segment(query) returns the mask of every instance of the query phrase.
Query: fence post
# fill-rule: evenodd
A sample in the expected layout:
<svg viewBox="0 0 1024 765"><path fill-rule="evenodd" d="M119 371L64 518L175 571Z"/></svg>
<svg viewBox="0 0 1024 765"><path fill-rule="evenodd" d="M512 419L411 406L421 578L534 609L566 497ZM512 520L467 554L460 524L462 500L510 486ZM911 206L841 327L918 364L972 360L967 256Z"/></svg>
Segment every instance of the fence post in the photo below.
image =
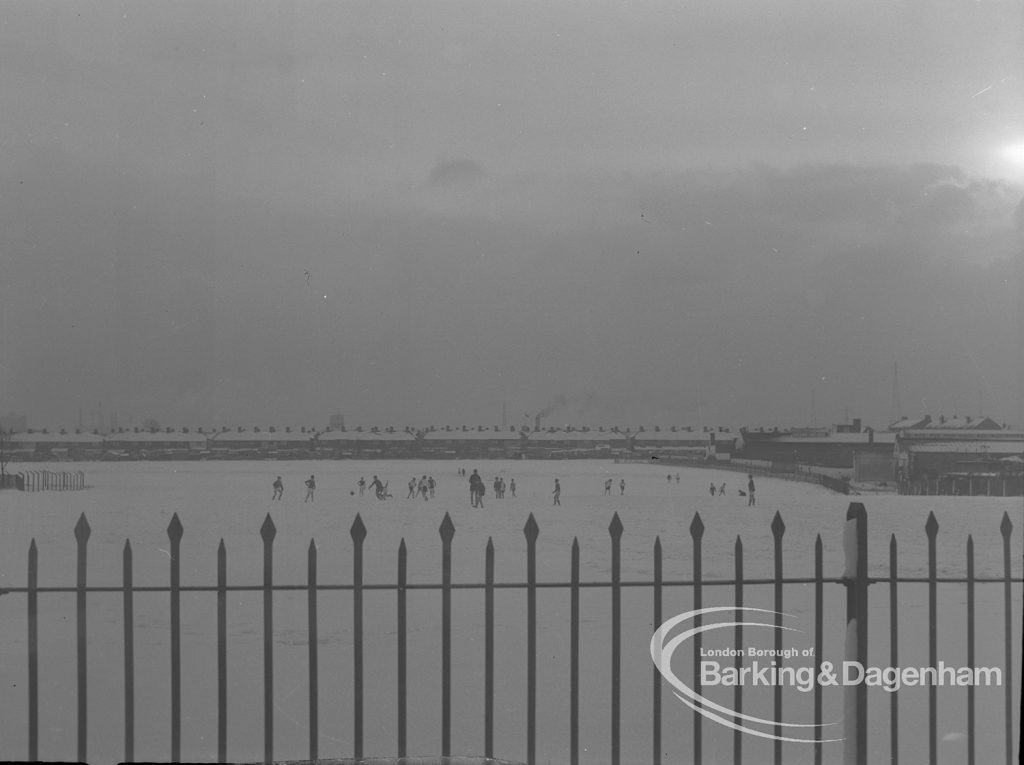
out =
<svg viewBox="0 0 1024 765"><path fill-rule="evenodd" d="M484 617L483 650L483 757L495 757L495 541L487 536L487 545L483 553L483 611ZM398 756L406 754L403 750Z"/></svg>
<svg viewBox="0 0 1024 765"><path fill-rule="evenodd" d="M579 631L580 619L580 551L578 538L574 536L571 553L570 616L570 765L579 765L579 659L580 635Z"/></svg>
<svg viewBox="0 0 1024 765"><path fill-rule="evenodd" d="M527 764L532 765L536 764L536 635L537 631L536 612L536 543L539 533L539 528L531 512L523 529L527 545L527 747Z"/></svg>
<svg viewBox="0 0 1024 765"><path fill-rule="evenodd" d="M400 758L406 756L407 738L407 565L407 547L403 536L400 542L397 557L397 590L396 594L397 654L397 753Z"/></svg>
<svg viewBox="0 0 1024 765"><path fill-rule="evenodd" d="M824 630L824 613L823 546L821 536L817 534L815 544L815 655L820 666L824 652L823 648ZM816 681L814 691L814 724L818 730L822 724L822 685ZM822 765L822 744L819 742L814 744L814 765Z"/></svg>
<svg viewBox="0 0 1024 765"><path fill-rule="evenodd" d="M123 549L122 562L123 595L124 689L124 760L131 763L134 759L134 634L133 597L133 555L130 541L126 539Z"/></svg>
<svg viewBox="0 0 1024 765"><path fill-rule="evenodd" d="M180 659L180 633L181 629L180 612L180 543L183 533L183 528L177 513L174 513L167 530L170 543L170 587L171 673L171 762L180 762L181 720L181 682Z"/></svg>
<svg viewBox="0 0 1024 765"><path fill-rule="evenodd" d="M776 512L772 522L771 527L774 543L774 569L775 579L774 586L775 634L774 647L777 655L781 655L782 647L783 571L783 557L782 538L786 529L780 513ZM774 765L782 765L782 740L783 732L781 724L782 716L782 684L776 684L773 690L773 698L774 718L779 724L775 726L776 738L773 742Z"/></svg>
<svg viewBox="0 0 1024 765"><path fill-rule="evenodd" d="M844 530L844 542L845 564L844 575L847 599L847 626L845 638L845 661L858 661L864 667L867 663L867 517L863 503L851 503L848 508ZM867 687L861 683L845 689L844 706L844 726L845 730L844 765L867 765Z"/></svg>
<svg viewBox="0 0 1024 765"><path fill-rule="evenodd" d="M91 533L90 527L83 512L74 530L77 543L77 586L76 591L77 609L77 659L78 691L77 695L78 707L78 759L82 762L87 762L87 654L86 605L86 555L87 543Z"/></svg>
<svg viewBox="0 0 1024 765"><path fill-rule="evenodd" d="M451 750L451 626L452 618L451 593L452 544L455 528L449 514L446 512L439 530L442 541L442 738L441 754L444 758L450 756Z"/></svg>
<svg viewBox="0 0 1024 765"><path fill-rule="evenodd" d="M28 761L38 761L38 756L38 598L37 594L38 576L38 552L34 537L30 544L28 556L27 596L28 640L28 726L29 743L28 748Z"/></svg>
<svg viewBox="0 0 1024 765"><path fill-rule="evenodd" d="M616 511L609 527L612 546L611 573L612 616L611 663L611 765L620 765L620 734L621 646L621 583L620 548L621 537L624 528Z"/></svg>
<svg viewBox="0 0 1024 765"><path fill-rule="evenodd" d="M738 610L744 606L743 570L743 546L740 535L737 535L734 547L734 604ZM734 660L734 667L738 674L742 663L743 641L743 629L741 620L737 618L734 635L737 654ZM733 738L734 752L734 765L742 765L742 732L734 730ZM740 714L743 708L742 697L742 684L738 683L734 686L733 706L735 711ZM742 612L737 611L737 615Z"/></svg>
<svg viewBox="0 0 1024 765"><path fill-rule="evenodd" d="M938 523L933 512L929 512L925 527L928 540L928 598L929 606L928 610L929 626L929 667L937 667L937 621L938 617L937 602L937 563L936 540L938 529ZM935 684L929 684L929 765L935 765L937 761L937 689Z"/></svg>
<svg viewBox="0 0 1024 765"><path fill-rule="evenodd" d="M318 630L317 549L315 539L311 539L307 552L307 610L308 632L309 705L309 758L314 761L318 759L318 740L319 704L318 683L319 675L318 652Z"/></svg>
<svg viewBox="0 0 1024 765"><path fill-rule="evenodd" d="M354 758L358 759L363 757L363 563L362 546L367 534L365 526L358 512L349 531L353 542L353 706L353 740Z"/></svg>
<svg viewBox="0 0 1024 765"><path fill-rule="evenodd" d="M264 543L263 556L264 581L263 586L264 634L264 736L265 762L273 762L274 725L273 702L274 673L273 668L273 558L272 547L276 532L276 528L268 512L260 531Z"/></svg>
<svg viewBox="0 0 1024 765"><path fill-rule="evenodd" d="M974 550L973 535L968 534L967 543L967 667L975 667L975 593ZM975 693L973 684L969 684L967 690L967 765L975 765Z"/></svg>
<svg viewBox="0 0 1024 765"><path fill-rule="evenodd" d="M652 711L653 724L652 735L652 765L661 765L661 691L661 684L662 678L660 669L656 664L653 670L653 688ZM662 546L658 535L655 540L653 552L653 626L657 630L662 623Z"/></svg>
<svg viewBox="0 0 1024 765"><path fill-rule="evenodd" d="M227 571L226 546L222 537L219 542L217 553L217 650L218 698L218 762L223 763L227 761L226 741L227 737L227 631Z"/></svg>
<svg viewBox="0 0 1024 765"><path fill-rule="evenodd" d="M898 548L895 534L891 534L889 549L889 589L890 611L890 666L899 667L898 657L898 608L897 559ZM898 765L899 755L899 710L898 691L893 691L890 695L890 759L891 765Z"/></svg>
<svg viewBox="0 0 1024 765"><path fill-rule="evenodd" d="M1005 738L1006 760L1007 765L1013 762L1012 740L1013 736L1013 719L1012 715L1013 705L1013 657L1012 624L1011 573L1010 540L1013 528L1008 513L1004 512L1000 527L1003 545L1004 583L1004 632L1005 654Z"/></svg>
<svg viewBox="0 0 1024 765"><path fill-rule="evenodd" d="M693 594L693 608L696 612L702 608L702 539L705 528L699 513L695 512L689 530L692 538ZM694 708L693 715L693 758L695 765L702 765L702 713ZM698 632L693 639L693 679L695 692L700 695L702 691L700 667L701 643L701 636ZM702 624L702 618L698 614L693 621L694 628L699 628Z"/></svg>

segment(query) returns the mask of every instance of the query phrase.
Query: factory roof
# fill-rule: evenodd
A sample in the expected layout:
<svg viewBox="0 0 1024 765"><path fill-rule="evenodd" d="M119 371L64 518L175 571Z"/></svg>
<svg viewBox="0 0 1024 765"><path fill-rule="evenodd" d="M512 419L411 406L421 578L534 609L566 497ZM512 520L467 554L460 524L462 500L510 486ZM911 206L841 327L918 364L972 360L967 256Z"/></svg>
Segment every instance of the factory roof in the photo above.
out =
<svg viewBox="0 0 1024 765"><path fill-rule="evenodd" d="M995 440L954 441L948 440L946 441L935 441L911 442L906 445L909 451L919 453L950 453L1003 455L1024 454L1024 440L1009 441Z"/></svg>
<svg viewBox="0 0 1024 765"><path fill-rule="evenodd" d="M520 441L522 437L517 430L510 428L468 428L464 430L460 428L444 429L437 429L425 432L423 436L426 441L440 441L451 440L455 441L476 440Z"/></svg>
<svg viewBox="0 0 1024 765"><path fill-rule="evenodd" d="M380 429L375 432L371 430L362 430L328 431L320 433L317 437L317 441L326 443L335 442L379 442L383 441L402 442L411 442L415 440L415 434L402 430L389 431L385 429Z"/></svg>
<svg viewBox="0 0 1024 765"><path fill-rule="evenodd" d="M784 435L772 440L772 443L811 444L866 444L870 443L881 444L891 444L895 442L896 434L889 432L866 431L858 433L834 432L825 435L804 437L805 436Z"/></svg>
<svg viewBox="0 0 1024 765"><path fill-rule="evenodd" d="M173 431L169 433L164 430L151 431L146 430L141 430L137 432L133 431L116 432L108 434L105 439L107 444L126 443L192 443L205 442L211 435L206 433Z"/></svg>
<svg viewBox="0 0 1024 765"><path fill-rule="evenodd" d="M94 444L99 445L103 443L104 437L99 434L88 432L75 432L69 433L36 431L32 432L25 431L14 434L10 436L11 445L44 443L55 444Z"/></svg>
<svg viewBox="0 0 1024 765"><path fill-rule="evenodd" d="M304 442L311 441L316 436L316 432L288 431L277 430L273 432L261 429L260 431L250 430L236 431L223 431L208 436L214 445L223 444L255 441L268 443L285 441L298 442Z"/></svg>

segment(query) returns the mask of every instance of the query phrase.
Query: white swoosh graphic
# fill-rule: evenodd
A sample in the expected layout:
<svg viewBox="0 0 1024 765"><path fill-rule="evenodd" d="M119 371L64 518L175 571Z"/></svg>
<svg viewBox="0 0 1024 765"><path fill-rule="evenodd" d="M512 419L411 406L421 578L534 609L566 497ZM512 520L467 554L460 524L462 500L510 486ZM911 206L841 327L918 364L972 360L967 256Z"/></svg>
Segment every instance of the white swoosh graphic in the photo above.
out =
<svg viewBox="0 0 1024 765"><path fill-rule="evenodd" d="M802 728L825 727L836 723L812 724L788 723L744 714L715 703L698 694L675 675L671 668L671 659L674 652L681 644L693 636L712 630L739 626L766 627L798 632L798 629L759 622L729 622L704 625L686 631L664 644L665 637L676 625L700 615L725 611L745 611L792 616L781 612L750 607L726 606L704 608L680 614L664 622L653 635L650 646L652 659L661 674L678 691L673 694L695 711L712 720L732 729L768 739L802 743L822 743L842 741L843 739L814 739L787 737L764 732L733 722L708 710L713 709L730 717L764 725Z"/></svg>

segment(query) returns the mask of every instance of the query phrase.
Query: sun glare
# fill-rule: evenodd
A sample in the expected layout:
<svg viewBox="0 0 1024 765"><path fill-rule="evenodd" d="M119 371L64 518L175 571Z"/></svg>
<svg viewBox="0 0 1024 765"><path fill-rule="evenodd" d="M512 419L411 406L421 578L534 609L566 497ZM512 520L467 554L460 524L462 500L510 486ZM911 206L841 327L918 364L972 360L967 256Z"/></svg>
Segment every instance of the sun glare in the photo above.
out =
<svg viewBox="0 0 1024 765"><path fill-rule="evenodd" d="M1015 166L1024 166L1024 140L1006 144L1001 149L1000 154L1003 160Z"/></svg>

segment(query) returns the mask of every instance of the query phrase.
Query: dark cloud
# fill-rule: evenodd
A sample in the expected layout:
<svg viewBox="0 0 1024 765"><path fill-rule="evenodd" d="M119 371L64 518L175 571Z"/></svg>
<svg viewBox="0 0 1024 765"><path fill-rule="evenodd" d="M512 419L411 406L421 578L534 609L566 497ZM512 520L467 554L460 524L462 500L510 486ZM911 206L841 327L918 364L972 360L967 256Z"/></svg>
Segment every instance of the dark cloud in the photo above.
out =
<svg viewBox="0 0 1024 765"><path fill-rule="evenodd" d="M891 361L900 359L905 401L931 400L935 411L978 389L1000 419L1015 419L1022 361L1011 353L1022 273L1006 264L1020 249L1013 221L1020 191L943 166L881 167L814 166L644 175L496 176L453 206L437 208L427 190L410 189L406 197L334 213L272 211L256 200L223 198L202 178L131 177L42 152L21 169L30 182L0 212L7 250L14 253L1 289L7 319L15 316L6 337L5 389L36 418L53 411L72 418L80 401L171 422L308 421L340 407L353 418L420 422L493 420L502 403L533 414L552 404L556 420L697 422L802 421L814 390L819 415L838 417L845 406L878 423L888 414Z"/></svg>

